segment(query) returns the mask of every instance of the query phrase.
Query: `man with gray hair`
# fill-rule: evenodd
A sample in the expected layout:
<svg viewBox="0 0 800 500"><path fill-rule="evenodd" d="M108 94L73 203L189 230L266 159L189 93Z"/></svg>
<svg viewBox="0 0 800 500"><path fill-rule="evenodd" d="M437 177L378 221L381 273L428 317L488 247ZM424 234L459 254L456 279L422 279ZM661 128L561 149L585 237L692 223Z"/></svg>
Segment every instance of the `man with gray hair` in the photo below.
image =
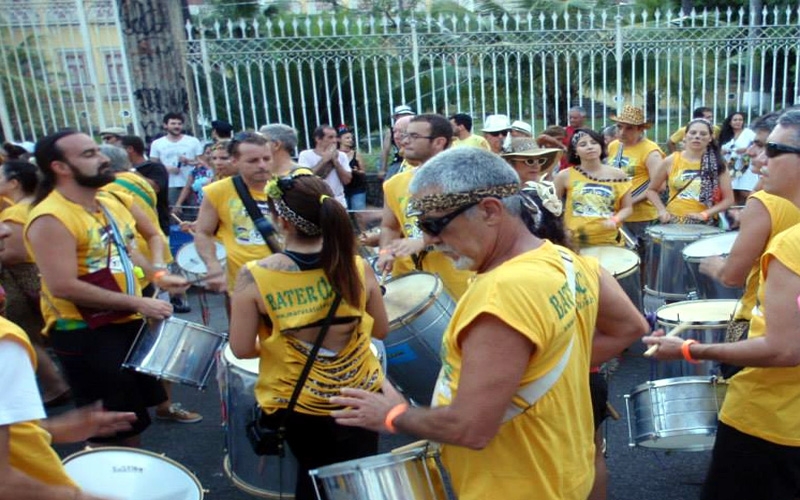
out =
<svg viewBox="0 0 800 500"><path fill-rule="evenodd" d="M729 380L726 396L721 409L711 462L701 497L705 500L740 498L761 498L773 500L794 500L800 491L800 395L800 248L800 225L795 225L771 239L759 262L759 271L763 279L757 293L758 300L750 321L747 340L728 343L702 344L696 341L663 336L663 330L644 338L645 343L658 346L655 356L659 359L714 360L745 367ZM781 115L765 146L766 165L761 169L764 191L784 198L800 208L800 110L790 110Z"/></svg>
<svg viewBox="0 0 800 500"><path fill-rule="evenodd" d="M293 170L300 167L292 158L298 143L297 131L293 128L284 124L269 124L263 126L259 129L259 133L267 139L272 152L272 174L278 176L283 176L288 174Z"/></svg>
<svg viewBox="0 0 800 500"><path fill-rule="evenodd" d="M478 274L459 301L442 340L442 365L431 408L410 407L388 382L380 394L345 388L333 402L347 408L333 413L339 424L361 426L376 430L409 434L442 443L441 457L459 500L497 499L528 500L534 490L537 498L552 500L586 500L593 483L594 431L587 373L591 364L598 364L620 352L648 329L646 322L613 277L601 269L596 260L583 257L532 234L525 217L540 231L543 220L557 218L562 207L551 190L547 201L535 208L521 195L519 178L513 168L497 155L473 148L455 148L434 157L417 172L410 189L419 228L424 232L426 242L447 254L459 267L473 270Z"/></svg>

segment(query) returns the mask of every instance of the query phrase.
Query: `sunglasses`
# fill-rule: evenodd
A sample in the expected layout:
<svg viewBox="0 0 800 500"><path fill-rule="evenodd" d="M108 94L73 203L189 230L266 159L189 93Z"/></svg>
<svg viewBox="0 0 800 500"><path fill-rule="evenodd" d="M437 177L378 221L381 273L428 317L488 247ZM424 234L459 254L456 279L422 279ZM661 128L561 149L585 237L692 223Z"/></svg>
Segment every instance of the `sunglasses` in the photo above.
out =
<svg viewBox="0 0 800 500"><path fill-rule="evenodd" d="M793 146L772 142L768 142L765 147L765 154L767 158L774 158L784 154L800 154L800 147Z"/></svg>
<svg viewBox="0 0 800 500"><path fill-rule="evenodd" d="M416 222L418 228L425 233L431 236L438 236L443 232L447 225L464 212L471 208L479 203L479 200L462 206L450 213L441 217L436 217L418 218Z"/></svg>
<svg viewBox="0 0 800 500"><path fill-rule="evenodd" d="M531 167L536 166L540 166L547 161L541 158L525 158L515 157L517 158L511 157L511 161L515 163L522 163L527 166Z"/></svg>
<svg viewBox="0 0 800 500"><path fill-rule="evenodd" d="M493 132L486 132L487 134L492 136L494 137L503 136L507 136L509 133L508 129L503 131Z"/></svg>

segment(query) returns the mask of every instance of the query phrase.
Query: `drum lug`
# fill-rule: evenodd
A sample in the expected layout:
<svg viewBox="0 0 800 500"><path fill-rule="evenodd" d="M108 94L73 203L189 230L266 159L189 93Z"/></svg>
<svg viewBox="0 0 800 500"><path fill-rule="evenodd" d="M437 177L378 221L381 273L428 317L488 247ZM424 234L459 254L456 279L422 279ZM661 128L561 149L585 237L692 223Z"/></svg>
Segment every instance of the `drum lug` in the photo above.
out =
<svg viewBox="0 0 800 500"><path fill-rule="evenodd" d="M686 300L692 301L697 300L699 300L699 296L697 291L692 291L687 294Z"/></svg>
<svg viewBox="0 0 800 500"><path fill-rule="evenodd" d="M630 398L630 394L625 394L624 396L627 421L628 432L629 436L629 447L636 447L636 443L634 441L633 436L632 421L629 402Z"/></svg>

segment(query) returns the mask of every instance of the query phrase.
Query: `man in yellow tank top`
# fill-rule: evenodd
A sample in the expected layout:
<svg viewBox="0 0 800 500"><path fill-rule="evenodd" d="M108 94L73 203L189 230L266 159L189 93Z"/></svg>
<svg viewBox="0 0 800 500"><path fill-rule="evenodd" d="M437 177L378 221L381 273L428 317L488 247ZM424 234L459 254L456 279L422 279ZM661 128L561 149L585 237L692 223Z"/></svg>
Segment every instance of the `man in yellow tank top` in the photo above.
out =
<svg viewBox="0 0 800 500"><path fill-rule="evenodd" d="M51 442L76 442L91 436L130 428L130 422L135 419L134 413L107 412L95 407L87 407L47 420L39 394L34 373L37 361L33 348L26 334L18 326L0 316L0 386L4 387L0 394L0 486L0 500L39 499L101 500L97 497L80 491L66 473L59 457L50 446Z"/></svg>
<svg viewBox="0 0 800 500"><path fill-rule="evenodd" d="M115 180L107 159L90 137L72 130L64 130L39 139L36 148L36 160L43 177L24 231L26 242L40 270L42 281L41 304L46 333L63 366L78 406L86 406L101 398L106 409L135 412L138 417L131 430L114 435L102 441L131 446L139 446L139 435L150 423L148 408L165 401L164 389L155 378L129 370L122 370L121 366L142 325L142 317L164 319L172 313L172 306L164 301L142 296L135 265L163 289L181 293L186 287L186 279L168 275L161 261L157 266L147 261L135 247L134 234L138 230L136 221L123 203L112 196L98 196L99 188ZM154 229L146 237L155 259L163 253L163 240L160 232Z"/></svg>
<svg viewBox="0 0 800 500"><path fill-rule="evenodd" d="M347 388L333 401L349 408L334 413L339 423L392 432L402 432L442 443L441 457L459 500L507 499L586 500L593 483L594 428L587 374L590 366L616 355L647 329L647 324L611 275L601 269L596 260L582 257L533 235L522 216L525 210L539 228L545 215L529 206L520 194L519 178L513 168L495 154L460 147L438 155L419 170L411 186L413 205L426 241L456 259L458 267L476 271L476 278L459 302L442 341L442 363L432 408L412 407L387 383L382 394ZM611 306L600 310L600 302Z"/></svg>
<svg viewBox="0 0 800 500"><path fill-rule="evenodd" d="M748 339L737 342L717 344L701 344L692 340L683 341L676 337L650 336L644 338L645 343L659 345L656 355L659 359L715 360L745 368L731 378L722 408L711 462L701 498L705 500L739 498L761 498L773 500L795 500L800 490L800 396L800 249L800 225L795 225L771 239L760 261L761 282L757 295L757 307L752 314ZM764 191L785 198L800 208L800 110L790 110L781 115L775 128L768 138L764 152L768 162L761 171Z"/></svg>

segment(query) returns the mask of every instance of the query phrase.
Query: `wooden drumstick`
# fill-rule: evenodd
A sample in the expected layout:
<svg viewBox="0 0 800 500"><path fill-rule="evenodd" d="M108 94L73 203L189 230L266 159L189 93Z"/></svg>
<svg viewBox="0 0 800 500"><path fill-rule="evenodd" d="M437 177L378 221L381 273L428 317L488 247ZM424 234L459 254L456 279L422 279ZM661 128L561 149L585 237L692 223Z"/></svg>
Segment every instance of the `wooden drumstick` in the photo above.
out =
<svg viewBox="0 0 800 500"><path fill-rule="evenodd" d="M429 440L420 440L392 449L391 452L393 454L398 454L417 449L423 447L427 446L429 444Z"/></svg>
<svg viewBox="0 0 800 500"><path fill-rule="evenodd" d="M170 216L179 224L182 224L184 221L177 216L174 212L170 212Z"/></svg>
<svg viewBox="0 0 800 500"><path fill-rule="evenodd" d="M181 220L176 214L172 213L170 215L177 221L179 225L183 225L185 221ZM195 233L196 232L191 229L191 223L188 224L190 224L187 230L188 234L192 235L192 237Z"/></svg>
<svg viewBox="0 0 800 500"><path fill-rule="evenodd" d="M608 413L609 416L614 420L620 420L621 416L619 412L613 407L611 403L607 401L606 404L606 409Z"/></svg>
<svg viewBox="0 0 800 500"><path fill-rule="evenodd" d="M637 247L637 243L627 234L627 232L620 227L621 228L618 228L619 233L621 234L627 243L629 247L634 249Z"/></svg>
<svg viewBox="0 0 800 500"><path fill-rule="evenodd" d="M667 337L677 336L685 330L690 329L693 325L690 323L681 323L664 336ZM643 355L646 357L652 357L657 351L659 347L659 344L654 344L645 351Z"/></svg>

